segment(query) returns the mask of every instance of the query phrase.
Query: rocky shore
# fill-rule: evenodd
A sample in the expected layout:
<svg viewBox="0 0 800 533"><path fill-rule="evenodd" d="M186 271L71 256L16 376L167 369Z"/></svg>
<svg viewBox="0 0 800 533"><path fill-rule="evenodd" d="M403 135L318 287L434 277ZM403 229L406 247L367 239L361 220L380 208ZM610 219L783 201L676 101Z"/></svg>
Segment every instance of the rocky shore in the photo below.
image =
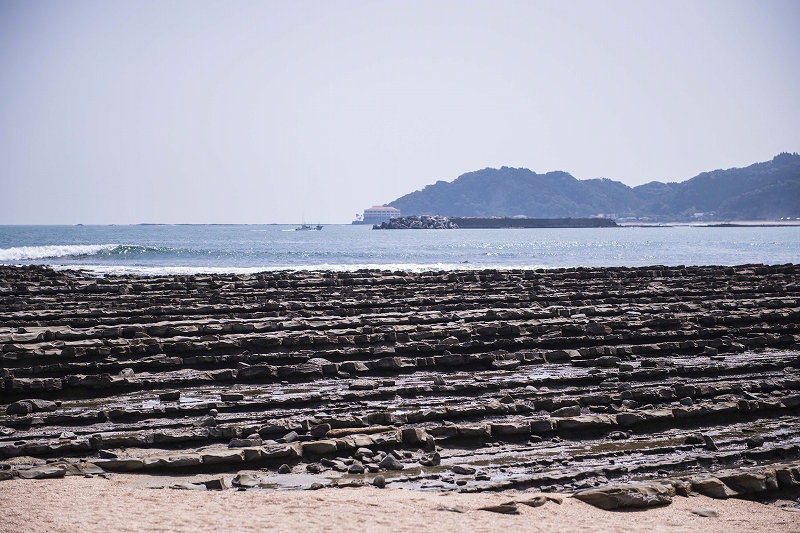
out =
<svg viewBox="0 0 800 533"><path fill-rule="evenodd" d="M468 493L519 489L542 494L565 493L603 508L664 505L677 496L699 493L713 498L797 496L800 476L800 268L796 265L745 265L734 267L667 267L435 272L420 273L367 271L97 278L74 271L55 271L41 267L0 267L0 480L56 478L65 476L108 477L117 471L163 476L165 486L196 490L351 487L366 485Z"/></svg>

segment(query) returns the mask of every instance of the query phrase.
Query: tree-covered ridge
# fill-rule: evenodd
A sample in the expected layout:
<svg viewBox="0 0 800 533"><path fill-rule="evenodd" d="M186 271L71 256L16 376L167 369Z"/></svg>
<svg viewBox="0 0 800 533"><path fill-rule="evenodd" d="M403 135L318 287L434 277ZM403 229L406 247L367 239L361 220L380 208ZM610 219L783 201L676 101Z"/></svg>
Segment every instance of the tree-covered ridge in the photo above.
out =
<svg viewBox="0 0 800 533"><path fill-rule="evenodd" d="M769 161L739 168L706 172L682 183L651 182L634 188L606 178L579 180L565 172L557 171L539 174L523 168L489 168L464 174L452 182L439 181L420 190L406 195L390 203L407 215L433 214L451 216L525 216L541 218L582 217L600 214L614 214L617 218L632 217L646 217L659 220L689 220L702 212L706 218L737 220L752 219L778 219L782 217L800 217L800 156L796 153L781 153Z"/></svg>

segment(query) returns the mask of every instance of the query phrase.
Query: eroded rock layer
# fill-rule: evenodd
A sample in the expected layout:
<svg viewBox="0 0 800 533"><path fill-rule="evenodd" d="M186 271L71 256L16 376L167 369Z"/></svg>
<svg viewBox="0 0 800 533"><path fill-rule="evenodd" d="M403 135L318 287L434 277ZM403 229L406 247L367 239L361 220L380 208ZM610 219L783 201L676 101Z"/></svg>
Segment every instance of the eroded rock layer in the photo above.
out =
<svg viewBox="0 0 800 533"><path fill-rule="evenodd" d="M55 271L40 267L0 266L0 477L43 477L125 471L159 474L239 474L231 481L241 487L303 487L370 483L444 490L478 491L511 488L568 491L662 478L696 480L699 492L733 495L800 484L796 463L800 457L800 266L745 265L736 267L664 267L407 273L370 271L97 278L73 271ZM744 467L752 478L737 481L735 471Z"/></svg>

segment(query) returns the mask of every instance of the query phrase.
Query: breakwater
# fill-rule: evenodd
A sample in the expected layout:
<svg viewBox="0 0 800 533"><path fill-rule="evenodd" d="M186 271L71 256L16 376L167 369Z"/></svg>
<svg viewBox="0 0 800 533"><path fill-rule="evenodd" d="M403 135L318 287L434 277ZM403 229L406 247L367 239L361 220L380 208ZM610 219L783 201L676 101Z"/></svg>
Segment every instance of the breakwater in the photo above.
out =
<svg viewBox="0 0 800 533"><path fill-rule="evenodd" d="M602 218L563 218L551 219L500 217L451 217L428 215L410 216L393 218L389 221L373 225L373 229L456 229L460 228L481 229L538 228L580 228L613 227L617 226L614 220Z"/></svg>
<svg viewBox="0 0 800 533"><path fill-rule="evenodd" d="M167 476L188 472L209 475L208 488L351 486L365 483L466 492L530 487L545 491L575 491L630 481L676 480L672 488L726 496L783 490L799 484L800 425L800 266L743 265L734 267L668 267L408 272L368 271L95 278L76 271L56 271L40 267L0 267L0 478L92 475L129 470Z"/></svg>
<svg viewBox="0 0 800 533"><path fill-rule="evenodd" d="M583 228L606 227L616 227L615 221L611 219L601 218L525 218L503 217L489 217L485 218L475 217L451 217L450 220L460 228L492 229L509 228Z"/></svg>

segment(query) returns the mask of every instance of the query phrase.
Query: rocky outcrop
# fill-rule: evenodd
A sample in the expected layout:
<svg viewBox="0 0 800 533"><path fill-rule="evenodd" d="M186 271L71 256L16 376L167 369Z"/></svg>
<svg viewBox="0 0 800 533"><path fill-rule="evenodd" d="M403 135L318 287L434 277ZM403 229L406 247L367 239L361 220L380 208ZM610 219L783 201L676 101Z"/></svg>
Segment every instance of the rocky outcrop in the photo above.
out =
<svg viewBox="0 0 800 533"><path fill-rule="evenodd" d="M52 475L95 475L105 472L206 473L211 477L259 472L259 486L298 487L311 475L323 486L384 478L384 485L471 492L513 488L568 492L678 480L673 488L721 497L769 494L800 484L795 465L800 456L800 284L800 270L794 265L745 265L734 267L668 267L436 272L415 273L371 271L92 278L77 272L0 266L0 478Z"/></svg>

